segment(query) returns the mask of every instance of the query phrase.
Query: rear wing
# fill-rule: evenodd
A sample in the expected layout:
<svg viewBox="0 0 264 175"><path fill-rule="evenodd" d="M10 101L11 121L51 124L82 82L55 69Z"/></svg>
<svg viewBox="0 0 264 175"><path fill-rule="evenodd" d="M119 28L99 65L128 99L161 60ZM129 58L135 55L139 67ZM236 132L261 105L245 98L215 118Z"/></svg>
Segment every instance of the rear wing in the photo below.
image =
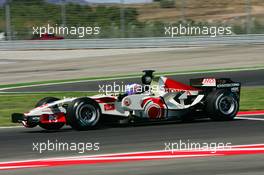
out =
<svg viewBox="0 0 264 175"><path fill-rule="evenodd" d="M204 88L202 87L209 88L239 88L240 90L241 86L241 83L239 82L235 82L230 79L230 78L198 78L194 79L191 79L190 81L190 85L197 88Z"/></svg>

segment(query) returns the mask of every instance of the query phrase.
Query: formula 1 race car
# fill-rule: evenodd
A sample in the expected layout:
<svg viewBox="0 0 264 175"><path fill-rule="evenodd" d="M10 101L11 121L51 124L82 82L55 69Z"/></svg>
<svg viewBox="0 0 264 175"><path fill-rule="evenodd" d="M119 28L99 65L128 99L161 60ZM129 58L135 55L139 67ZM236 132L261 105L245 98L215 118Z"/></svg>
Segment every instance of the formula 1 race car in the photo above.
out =
<svg viewBox="0 0 264 175"><path fill-rule="evenodd" d="M66 124L77 130L86 130L98 127L101 122L108 118L114 118L121 123L126 123L140 121L159 121L178 120L187 121L199 118L210 118L214 120L233 120L239 109L240 94L241 84L228 78L198 78L190 80L190 85L183 84L167 77L161 77L156 82L153 74L154 70L146 70L141 78L142 84L136 84L128 85L125 92L110 94L97 95L89 97L69 98L59 99L52 97L47 97L39 101L36 105L36 107L27 113L21 114L16 113L12 115L12 122L17 123L21 123L26 127L32 128L38 125L43 128L49 130L54 130L59 129Z"/></svg>

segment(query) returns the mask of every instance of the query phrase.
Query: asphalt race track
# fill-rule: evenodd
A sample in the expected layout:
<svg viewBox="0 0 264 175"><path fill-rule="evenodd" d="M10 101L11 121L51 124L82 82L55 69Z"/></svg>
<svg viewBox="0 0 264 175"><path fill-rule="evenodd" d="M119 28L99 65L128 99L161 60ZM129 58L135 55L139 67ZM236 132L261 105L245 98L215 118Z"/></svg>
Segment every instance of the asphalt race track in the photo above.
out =
<svg viewBox="0 0 264 175"><path fill-rule="evenodd" d="M41 154L33 149L32 142L48 142L46 140L62 142L100 142L100 150L86 153L84 155L141 151L156 150L161 150L165 148L164 142L178 142L181 140L184 142L205 142L209 143L214 142L232 143L232 145L251 144L263 143L264 137L263 133L264 127L264 121L244 120L237 120L230 122L214 122L207 120L203 120L189 123L151 124L125 127L115 126L106 126L98 130L78 132L67 128L57 132L50 132L44 131L39 128L33 129L26 129L22 128L12 129L0 129L1 161L20 160L64 156L82 155L75 152L58 152L48 151ZM58 173L72 175L77 171L80 174L121 174L125 173L130 174L161 174L165 173L178 174L193 174L196 169L195 174L214 174L217 172L220 174L260 174L264 172L264 168L263 164L264 158L261 154L259 155L247 155L224 157L190 158L182 159L161 160L138 162L117 163L90 165L84 165L61 167L12 170L12 174L30 174L28 173L41 174ZM10 173L10 171L1 171L0 175Z"/></svg>
<svg viewBox="0 0 264 175"><path fill-rule="evenodd" d="M39 128L30 129L20 128L16 128L0 129L0 143L1 147L0 152L1 162L56 157L75 156L116 153L144 151L161 150L165 149L165 143L170 142L177 142L181 141L186 142L205 143L230 143L233 145L264 144L264 116L247 116L247 119L239 119L229 122L216 122L206 119L200 120L190 123L184 123L176 122L152 124L139 124L131 126L110 125L106 125L97 130L83 131L82 132L74 131L66 127L59 131L45 131ZM123 174L198 174L205 175L209 174L242 175L248 174L253 175L260 175L264 173L264 158L263 154L255 154L251 155L242 155L213 157L181 158L146 161L133 161L117 163L107 163L83 165L35 168L12 170L0 170L0 175L11 174L62 174L66 175L79 174L87 175L88 174ZM233 72L207 74L183 75L171 76L174 78L185 83L187 79L204 76L229 77L237 81L241 81L244 86L264 86L264 70ZM85 142L100 143L100 151L91 151L81 154L76 151L44 151L42 154L37 151L33 151L33 143L46 143L48 140L52 142L75 143ZM81 83L34 87L14 89L8 91L22 92L31 91L69 91L73 90L80 91L95 90L99 84L110 82L83 82ZM128 80L118 80L125 82L138 82L134 79Z"/></svg>
<svg viewBox="0 0 264 175"><path fill-rule="evenodd" d="M103 85L111 85L115 82L120 85L130 83L140 83L140 78L132 78L130 79L126 79L103 81L90 81L75 83L70 83L54 85L47 85L43 86L43 85L38 86L21 88L17 88L5 90L2 92L36 92L59 91L99 91L100 89L99 87ZM261 70L255 70L243 71L231 72L209 73L190 74L169 76L170 77L174 79L183 83L189 84L189 79L193 78L208 77L214 77L218 78L223 77L230 78L234 81L242 82L242 86L263 86L264 84L264 69Z"/></svg>

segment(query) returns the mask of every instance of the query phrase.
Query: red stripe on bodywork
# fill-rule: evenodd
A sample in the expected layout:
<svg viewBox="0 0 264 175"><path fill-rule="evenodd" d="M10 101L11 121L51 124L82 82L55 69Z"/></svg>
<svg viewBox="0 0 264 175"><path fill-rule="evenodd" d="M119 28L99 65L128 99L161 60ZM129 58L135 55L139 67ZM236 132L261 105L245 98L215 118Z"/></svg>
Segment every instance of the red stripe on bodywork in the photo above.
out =
<svg viewBox="0 0 264 175"><path fill-rule="evenodd" d="M55 114L51 114L57 119L55 120L50 120L49 116L51 115L48 114L44 114L40 116L40 123L46 124L55 123L66 123L66 118L64 113L59 113Z"/></svg>
<svg viewBox="0 0 264 175"><path fill-rule="evenodd" d="M180 91L178 90L189 91L187 90L192 91L199 91L201 90L188 85L182 83L169 78L167 78L164 83L165 87L163 87L167 90L171 90L169 91L173 90Z"/></svg>
<svg viewBox="0 0 264 175"><path fill-rule="evenodd" d="M116 98L114 97L104 97L100 98L95 98L93 99L99 103L111 103L116 101Z"/></svg>

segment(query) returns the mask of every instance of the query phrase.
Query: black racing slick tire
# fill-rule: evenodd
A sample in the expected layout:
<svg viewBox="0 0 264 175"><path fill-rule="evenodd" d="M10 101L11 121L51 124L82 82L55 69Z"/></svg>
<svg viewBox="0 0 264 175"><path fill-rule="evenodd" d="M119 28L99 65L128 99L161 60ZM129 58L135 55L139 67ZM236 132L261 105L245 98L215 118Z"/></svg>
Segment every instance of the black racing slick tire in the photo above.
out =
<svg viewBox="0 0 264 175"><path fill-rule="evenodd" d="M46 97L38 101L36 105L34 106L37 107L44 105L48 103L52 103L52 102L60 100L60 99L53 97Z"/></svg>
<svg viewBox="0 0 264 175"><path fill-rule="evenodd" d="M207 101L206 110L207 113L212 120L221 121L226 121L233 120L234 118L237 114L239 110L239 100L235 94L227 90L222 89L213 91L209 94L208 95L206 101Z"/></svg>
<svg viewBox="0 0 264 175"><path fill-rule="evenodd" d="M40 123L39 126L44 129L49 130L57 130L61 129L64 125L64 123L58 123L44 124ZM48 103L52 103L52 102L60 100L60 99L53 97L46 97L42 99L38 102L37 103L35 107L38 107Z"/></svg>
<svg viewBox="0 0 264 175"><path fill-rule="evenodd" d="M102 116L101 109L99 105L95 100L86 97L84 98L80 98L73 101L69 106L67 110L67 117L68 123L73 129L80 130L84 130L95 129L99 127L101 120Z"/></svg>

